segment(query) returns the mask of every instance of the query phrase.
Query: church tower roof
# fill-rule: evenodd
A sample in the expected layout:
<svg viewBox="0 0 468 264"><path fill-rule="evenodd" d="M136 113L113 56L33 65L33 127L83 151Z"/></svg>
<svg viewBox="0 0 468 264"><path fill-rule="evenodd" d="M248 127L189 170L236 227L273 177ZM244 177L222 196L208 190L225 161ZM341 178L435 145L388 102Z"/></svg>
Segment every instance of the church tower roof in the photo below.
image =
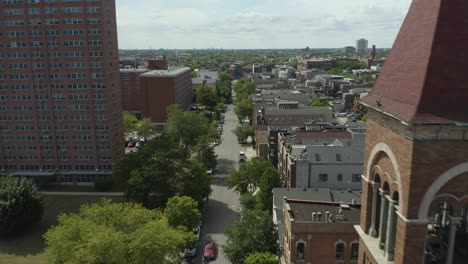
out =
<svg viewBox="0 0 468 264"><path fill-rule="evenodd" d="M390 54L377 81L369 95L361 101L364 105L385 113L407 123L468 123L468 5L465 0L414 0L403 23Z"/></svg>

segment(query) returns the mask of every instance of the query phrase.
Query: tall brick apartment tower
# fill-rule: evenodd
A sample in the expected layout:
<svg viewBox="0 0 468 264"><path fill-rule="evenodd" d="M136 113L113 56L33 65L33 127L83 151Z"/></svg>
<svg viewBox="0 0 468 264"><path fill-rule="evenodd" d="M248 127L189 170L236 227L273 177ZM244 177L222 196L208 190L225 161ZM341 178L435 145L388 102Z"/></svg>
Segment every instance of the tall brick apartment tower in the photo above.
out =
<svg viewBox="0 0 468 264"><path fill-rule="evenodd" d="M36 177L47 176L56 176L62 183L81 183L92 182L95 177L107 177L112 175L113 162L123 154L123 132L121 116L122 110L117 39L115 4L114 0L77 0L3 0L0 5L0 174L4 175L10 174Z"/></svg>
<svg viewBox="0 0 468 264"><path fill-rule="evenodd" d="M360 236L359 264L376 263L416 264L427 263L467 263L468 251L467 219L468 199L468 5L466 0L414 0L403 24L382 72L371 93L362 103L368 107L368 114L363 183L361 223L356 228Z"/></svg>

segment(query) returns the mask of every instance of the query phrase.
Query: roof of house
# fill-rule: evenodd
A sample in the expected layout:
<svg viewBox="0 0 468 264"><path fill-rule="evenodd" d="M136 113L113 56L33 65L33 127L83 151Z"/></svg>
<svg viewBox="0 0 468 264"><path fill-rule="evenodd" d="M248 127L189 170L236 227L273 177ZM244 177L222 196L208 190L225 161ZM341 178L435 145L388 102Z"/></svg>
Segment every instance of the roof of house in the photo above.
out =
<svg viewBox="0 0 468 264"><path fill-rule="evenodd" d="M468 19L468 5L465 0L414 0L403 23L390 54L376 83L368 97L362 100L363 104L392 116L407 123L468 123L468 112L465 107L468 100L468 53L466 48L468 44Z"/></svg>
<svg viewBox="0 0 468 264"><path fill-rule="evenodd" d="M360 219L360 205L356 204L356 205L334 202L315 201L305 200L291 199L287 199L287 203L289 204L290 208L290 212L293 216L295 222L299 221L306 222L329 223L359 223ZM327 212L331 215L327 219Z"/></svg>
<svg viewBox="0 0 468 264"><path fill-rule="evenodd" d="M183 73L191 71L191 69L187 67L184 67L180 68L164 70L154 70L147 72L141 74L140 76L149 77L174 77L179 75Z"/></svg>

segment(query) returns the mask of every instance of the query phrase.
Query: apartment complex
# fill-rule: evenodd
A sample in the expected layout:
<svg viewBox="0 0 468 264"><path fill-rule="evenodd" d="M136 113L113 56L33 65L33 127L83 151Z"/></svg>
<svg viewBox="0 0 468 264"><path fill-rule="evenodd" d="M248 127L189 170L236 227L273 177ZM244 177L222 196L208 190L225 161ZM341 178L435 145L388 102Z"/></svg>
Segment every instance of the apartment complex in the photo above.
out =
<svg viewBox="0 0 468 264"><path fill-rule="evenodd" d="M141 116L143 109L143 101L141 87L141 83L140 74L150 71L147 69L135 69L120 69L120 75L122 91L122 96L123 110L133 113L137 116Z"/></svg>
<svg viewBox="0 0 468 264"><path fill-rule="evenodd" d="M159 126L163 126L167 120L167 107L173 104L177 104L182 109L188 109L192 104L194 97L192 86L191 69L187 67L164 70L156 70L150 71L140 74L141 89L143 106L143 116L150 118L152 122Z"/></svg>
<svg viewBox="0 0 468 264"><path fill-rule="evenodd" d="M4 0L0 6L0 168L3 175L11 174L37 177L46 176L56 176L63 184L92 182L95 177L107 177L112 175L113 164L123 153L122 103L120 86L115 1L58 1Z"/></svg>

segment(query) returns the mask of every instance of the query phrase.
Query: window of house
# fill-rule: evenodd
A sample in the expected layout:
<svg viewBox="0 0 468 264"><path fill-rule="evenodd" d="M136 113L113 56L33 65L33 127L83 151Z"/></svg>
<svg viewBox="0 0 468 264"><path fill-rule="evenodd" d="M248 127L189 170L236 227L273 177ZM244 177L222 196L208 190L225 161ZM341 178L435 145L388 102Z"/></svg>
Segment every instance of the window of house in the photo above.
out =
<svg viewBox="0 0 468 264"><path fill-rule="evenodd" d="M336 244L336 260L344 260L344 256L345 244L342 242L340 242Z"/></svg>
<svg viewBox="0 0 468 264"><path fill-rule="evenodd" d="M337 174L337 181L343 181L343 174Z"/></svg>
<svg viewBox="0 0 468 264"><path fill-rule="evenodd" d="M319 182L327 182L328 180L328 174L319 174Z"/></svg>
<svg viewBox="0 0 468 264"><path fill-rule="evenodd" d="M297 249L296 260L304 260L305 244L306 243L299 242L301 243L297 243Z"/></svg>
<svg viewBox="0 0 468 264"><path fill-rule="evenodd" d="M359 260L358 259L359 251L359 245L358 243L355 243L351 244L351 256L350 260L355 261Z"/></svg>
<svg viewBox="0 0 468 264"><path fill-rule="evenodd" d="M315 159L316 161L320 161L321 160L320 155L321 154L315 153Z"/></svg>
<svg viewBox="0 0 468 264"><path fill-rule="evenodd" d="M352 182L361 182L361 175L359 174L352 174Z"/></svg>
<svg viewBox="0 0 468 264"><path fill-rule="evenodd" d="M342 161L342 155L339 153L337 153L336 156L336 161Z"/></svg>

